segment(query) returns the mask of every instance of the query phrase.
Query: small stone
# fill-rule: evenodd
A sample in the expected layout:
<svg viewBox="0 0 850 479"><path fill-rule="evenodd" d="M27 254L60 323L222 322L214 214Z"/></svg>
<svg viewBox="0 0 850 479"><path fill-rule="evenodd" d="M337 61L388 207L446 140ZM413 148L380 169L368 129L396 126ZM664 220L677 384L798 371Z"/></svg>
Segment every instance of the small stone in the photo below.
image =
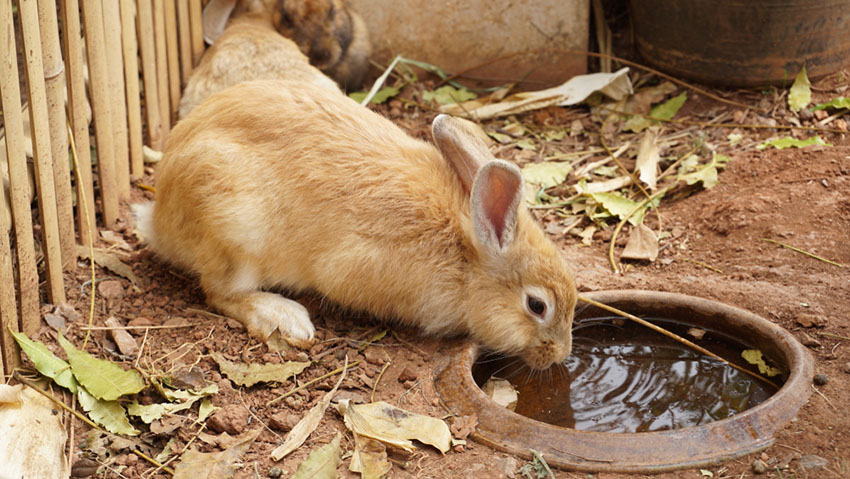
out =
<svg viewBox="0 0 850 479"><path fill-rule="evenodd" d="M277 479L281 477L283 473L282 469L278 467L271 467L268 472L268 477L272 479Z"/></svg>
<svg viewBox="0 0 850 479"><path fill-rule="evenodd" d="M828 377L824 374L816 374L813 378L813 383L818 386L822 386L827 384L828 382Z"/></svg>
<svg viewBox="0 0 850 479"><path fill-rule="evenodd" d="M114 316L110 316L105 322L105 325L115 329L109 329L110 335L122 354L126 356L134 356L138 353L139 347L135 339L124 329L122 324Z"/></svg>
<svg viewBox="0 0 850 479"><path fill-rule="evenodd" d="M335 351L334 356L337 360L342 361L344 360L348 352L344 349L339 349Z"/></svg>
<svg viewBox="0 0 850 479"><path fill-rule="evenodd" d="M823 469L829 465L829 461L826 459L816 455L805 455L799 458L799 464L802 469L807 471Z"/></svg>
<svg viewBox="0 0 850 479"><path fill-rule="evenodd" d="M843 368L842 368L845 373L850 374L850 362L848 362L844 364Z"/></svg>
<svg viewBox="0 0 850 479"><path fill-rule="evenodd" d="M216 432L226 432L232 435L237 435L245 430L250 413L246 408L241 405L226 405L212 415L207 422L210 429Z"/></svg>
<svg viewBox="0 0 850 479"><path fill-rule="evenodd" d="M763 474L768 471L768 466L763 460L759 459L755 459L752 463L751 468L755 474Z"/></svg>
<svg viewBox="0 0 850 479"><path fill-rule="evenodd" d="M846 120L842 119L837 119L835 122L834 126L838 129L843 131L847 131L847 124Z"/></svg>
<svg viewBox="0 0 850 479"><path fill-rule="evenodd" d="M269 426L273 429L283 432L288 432L298 423L299 417L286 412L280 412L271 416L269 422Z"/></svg>
<svg viewBox="0 0 850 479"><path fill-rule="evenodd" d="M44 313L44 319L47 324L54 329L60 332L65 333L66 327L65 318L59 315L50 313Z"/></svg>
<svg viewBox="0 0 850 479"><path fill-rule="evenodd" d="M819 121L820 121L828 117L828 112L824 110L818 110L813 112L814 117Z"/></svg>
<svg viewBox="0 0 850 479"><path fill-rule="evenodd" d="M106 301L107 309L111 310L124 296L124 288L120 280L106 280L100 282L98 285L98 292Z"/></svg>
<svg viewBox="0 0 850 479"><path fill-rule="evenodd" d="M828 320L822 315L810 314L800 314L796 319L796 323L803 327L807 328L818 327L818 328L826 326L828 324Z"/></svg>
<svg viewBox="0 0 850 479"><path fill-rule="evenodd" d="M822 346L820 342L803 331L800 335L800 340L802 344L808 347L813 348L819 348Z"/></svg>
<svg viewBox="0 0 850 479"><path fill-rule="evenodd" d="M74 322L81 320L82 316L73 306L68 303L60 303L55 307L54 313L64 318L69 321Z"/></svg>
<svg viewBox="0 0 850 479"><path fill-rule="evenodd" d="M440 405L440 403L439 398L436 398L436 397L431 400L431 405L434 407L436 407Z"/></svg>
<svg viewBox="0 0 850 479"><path fill-rule="evenodd" d="M175 387L180 389L199 390L206 386L207 384L205 380L203 371L198 368L194 367L192 368L181 368L175 371L171 376L170 384Z"/></svg>
<svg viewBox="0 0 850 479"><path fill-rule="evenodd" d="M295 355L295 360L299 362L307 362L310 360L309 356L306 352L302 351L298 351Z"/></svg>
<svg viewBox="0 0 850 479"><path fill-rule="evenodd" d="M398 377L398 381L400 382L415 381L417 378L417 374L414 370L413 372L409 367L405 367Z"/></svg>
<svg viewBox="0 0 850 479"><path fill-rule="evenodd" d="M368 363L378 365L382 365L385 363L385 359L381 353L383 351L379 351L375 348L367 348L364 352L365 359Z"/></svg>
<svg viewBox="0 0 850 479"><path fill-rule="evenodd" d="M809 120L813 118L814 117L813 113L810 109L806 108L805 108L799 111L799 117L804 120Z"/></svg>
<svg viewBox="0 0 850 479"><path fill-rule="evenodd" d="M226 321L227 327L235 331L243 331L246 329L242 322L239 321L231 318L228 318Z"/></svg>
<svg viewBox="0 0 850 479"><path fill-rule="evenodd" d="M515 479L518 466L517 460L513 457L510 456L503 459L499 463L499 469L501 473L503 478L508 479Z"/></svg>

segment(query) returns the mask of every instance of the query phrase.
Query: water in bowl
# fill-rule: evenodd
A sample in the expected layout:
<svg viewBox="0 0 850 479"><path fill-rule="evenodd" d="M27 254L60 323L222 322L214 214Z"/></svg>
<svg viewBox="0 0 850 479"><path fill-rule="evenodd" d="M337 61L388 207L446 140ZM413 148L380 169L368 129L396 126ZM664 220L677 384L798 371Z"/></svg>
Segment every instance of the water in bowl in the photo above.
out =
<svg viewBox="0 0 850 479"><path fill-rule="evenodd" d="M473 374L480 386L491 377L507 378L518 392L517 413L551 424L580 430L619 433L669 430L699 425L726 418L752 407L768 398L776 389L719 361L692 350L684 345L630 321L612 318L593 318L577 322L573 330L573 353L562 366L545 371L532 371L515 359L481 358L473 369ZM740 365L745 363L741 358L741 352L748 347L717 332L707 331L700 340L689 337L703 347ZM684 337L689 328L685 324L664 320L652 321Z"/></svg>

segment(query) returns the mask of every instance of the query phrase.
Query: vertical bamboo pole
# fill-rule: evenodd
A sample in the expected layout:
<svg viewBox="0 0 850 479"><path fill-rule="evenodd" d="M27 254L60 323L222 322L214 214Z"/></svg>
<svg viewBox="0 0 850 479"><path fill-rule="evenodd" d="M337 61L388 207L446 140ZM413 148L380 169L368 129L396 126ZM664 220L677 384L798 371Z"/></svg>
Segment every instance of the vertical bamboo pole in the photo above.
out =
<svg viewBox="0 0 850 479"><path fill-rule="evenodd" d="M141 109L140 98L138 52L135 23L135 8L132 0L120 0L120 7L124 69L126 85L128 132L129 136L130 170L132 177L140 179L144 172L144 163L142 147Z"/></svg>
<svg viewBox="0 0 850 479"><path fill-rule="evenodd" d="M129 198L130 187L129 178L130 173L129 156L129 146L127 122L127 106L125 92L124 69L122 50L122 42L121 23L118 0L108 0L102 2L105 48L107 63L107 83L111 100L111 109L115 154L114 158L115 180L120 198L125 199Z"/></svg>
<svg viewBox="0 0 850 479"><path fill-rule="evenodd" d="M65 107L65 71L59 39L56 0L38 0L38 9L44 68L43 72L46 91L53 172L62 262L63 269L68 270L76 263L74 223L67 136L67 117Z"/></svg>
<svg viewBox="0 0 850 479"><path fill-rule="evenodd" d="M189 5L188 0L177 0L178 33L180 52L181 80L182 85L185 86L193 69L191 37L191 31L189 15Z"/></svg>
<svg viewBox="0 0 850 479"><path fill-rule="evenodd" d="M177 26L177 18L175 0L167 0L164 2L165 8L165 26L167 53L169 89L170 97L170 117L176 121L179 101L181 93L180 70L178 51Z"/></svg>
<svg viewBox="0 0 850 479"><path fill-rule="evenodd" d="M166 138L170 129L171 119L169 103L169 91L168 76L167 53L165 27L165 8L164 4L165 0L153 0L154 36L156 55L156 62L157 82L160 112L160 119L162 123L164 136Z"/></svg>
<svg viewBox="0 0 850 479"><path fill-rule="evenodd" d="M152 0L137 0L138 16L138 28L140 52L141 57L145 99L145 108L147 120L148 136L149 145L156 150L163 150L165 137L163 131L160 112L156 71L156 60L153 23Z"/></svg>
<svg viewBox="0 0 850 479"><path fill-rule="evenodd" d="M192 48L192 55L193 65L197 66L204 52L204 43L202 25L202 11L201 0L189 0L189 11L191 32Z"/></svg>
<svg viewBox="0 0 850 479"><path fill-rule="evenodd" d="M25 152L22 112L14 28L11 2L0 0L0 100L2 107L6 138L7 159L10 178L10 195L15 236L18 269L17 282L19 294L21 323L25 325L38 325L40 319L38 281L30 204L29 182ZM17 323L10 324L11 315L4 315L2 326L5 334L7 324L12 326L15 331L19 330Z"/></svg>
<svg viewBox="0 0 850 479"><path fill-rule="evenodd" d="M19 0L19 13L21 21L30 110L30 116L33 133L33 153L37 183L38 200L47 270L48 294L50 303L57 304L65 301L62 271L62 263L53 172L53 163L51 155L50 128L44 79L44 67L39 29L37 4L35 0ZM29 334L38 332L39 324L24 324L24 332Z"/></svg>
<svg viewBox="0 0 850 479"><path fill-rule="evenodd" d="M118 193L116 186L113 135L111 101L107 79L108 71L105 53L103 19L101 0L82 0L82 11L85 24L85 32L89 69L90 95L93 105L99 183L104 223L107 228L113 228L118 218Z"/></svg>
<svg viewBox="0 0 850 479"><path fill-rule="evenodd" d="M18 316L14 286L11 253L11 247L8 233L11 225L7 223L6 214L0 214L0 277L9 278L9 280L0 281L0 327L3 331L0 331L0 381L2 381L7 369L11 371L20 364L20 356L15 342L10 333L9 328L15 331L19 331ZM0 180L0 199L5 194L3 184ZM6 8L0 5L0 9Z"/></svg>
<svg viewBox="0 0 850 479"><path fill-rule="evenodd" d="M95 210L89 130L89 106L85 88L83 46L81 36L79 5L78 0L62 0L62 17L65 57L67 61L68 93L68 104L76 149L78 174L75 178L78 210L77 214L79 239L82 244L87 244L96 233ZM84 201L87 202L87 209L82 207ZM88 222L85 216L86 209L89 215Z"/></svg>

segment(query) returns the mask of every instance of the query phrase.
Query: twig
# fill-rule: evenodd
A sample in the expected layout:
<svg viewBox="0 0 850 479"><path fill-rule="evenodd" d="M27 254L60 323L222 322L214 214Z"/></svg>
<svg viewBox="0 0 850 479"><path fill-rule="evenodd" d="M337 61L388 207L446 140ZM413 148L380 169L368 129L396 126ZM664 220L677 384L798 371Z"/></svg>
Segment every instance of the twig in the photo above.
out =
<svg viewBox="0 0 850 479"><path fill-rule="evenodd" d="M803 455L803 451L800 450L791 446L790 446L783 444L777 443L776 445L780 447L783 447L799 453Z"/></svg>
<svg viewBox="0 0 850 479"><path fill-rule="evenodd" d="M390 64L380 77L378 77L367 95L361 102L362 106L368 105L381 88L389 75L393 70L398 63L402 58L400 55L397 55Z"/></svg>
<svg viewBox="0 0 850 479"><path fill-rule="evenodd" d="M79 329L88 331L97 330L140 330L163 329L168 329L192 327L196 325L186 323L186 324L171 325L131 326L90 326L80 327Z"/></svg>
<svg viewBox="0 0 850 479"><path fill-rule="evenodd" d="M107 432L88 418L60 401L51 394L43 390L30 381L24 378L16 371L14 375L15 378L32 389L46 397L57 405L69 412L92 428L107 434ZM131 451L143 459L173 475L175 473L171 468L165 467L162 464L138 450L132 449Z"/></svg>
<svg viewBox="0 0 850 479"><path fill-rule="evenodd" d="M685 345L705 355L720 361L746 374L772 386L778 390L779 388L776 384L760 375L748 370L733 363L690 341L636 316L618 309L579 295L579 300L604 310L629 319Z"/></svg>
<svg viewBox="0 0 850 479"><path fill-rule="evenodd" d="M840 335L826 332L819 332L818 334L822 336L825 336L834 338L839 339L846 340L850 341L850 337Z"/></svg>
<svg viewBox="0 0 850 479"><path fill-rule="evenodd" d="M276 398L271 400L266 403L266 407L268 407L317 382L342 372L345 370L353 368L363 361L359 360L350 364L346 367L340 367L326 374L309 381Z"/></svg>
<svg viewBox="0 0 850 479"><path fill-rule="evenodd" d="M96 275L94 253L93 239L94 233L92 228L91 219L88 209L88 202L86 196L85 188L81 186L83 183L78 159L76 146L69 116L67 116L67 128L69 140L69 145L75 171L77 175L77 183L84 213L88 232L88 237L89 255L91 274L91 282L92 286L91 290L88 326L92 328L95 307L96 285ZM82 347L84 349L90 336L90 332L87 330Z"/></svg>
<svg viewBox="0 0 850 479"><path fill-rule="evenodd" d="M392 361L387 361L382 368L377 377L373 385L372 391L370 397L370 402L374 402L375 394L379 383L385 372L388 368Z"/></svg>
<svg viewBox="0 0 850 479"><path fill-rule="evenodd" d="M791 250L805 255L818 260L841 268L843 265L839 263L826 259L807 251L794 247L790 245L773 240L764 238L761 240L768 242L773 243Z"/></svg>
<svg viewBox="0 0 850 479"><path fill-rule="evenodd" d="M719 269L702 262L695 260L685 258L685 261L690 262L692 263L713 271L720 274L723 274L723 271Z"/></svg>
<svg viewBox="0 0 850 479"><path fill-rule="evenodd" d="M827 402L827 404L835 410L836 409L837 409L827 397L822 393L813 385L812 384L812 389Z"/></svg>

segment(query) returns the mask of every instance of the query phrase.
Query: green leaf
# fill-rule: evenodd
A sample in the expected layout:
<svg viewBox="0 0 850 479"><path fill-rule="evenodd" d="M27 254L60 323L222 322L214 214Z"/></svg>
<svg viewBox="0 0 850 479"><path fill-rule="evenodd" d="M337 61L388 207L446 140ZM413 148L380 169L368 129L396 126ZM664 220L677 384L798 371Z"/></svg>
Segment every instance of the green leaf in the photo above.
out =
<svg viewBox="0 0 850 479"><path fill-rule="evenodd" d="M781 370L768 365L763 358L763 354L760 350L754 349L743 350L741 354L742 358L746 360L750 364L756 365L758 368L760 373L768 376L769 377L773 377L781 374Z"/></svg>
<svg viewBox="0 0 850 479"><path fill-rule="evenodd" d="M650 116L663 119L664 120L671 120L676 115L687 99L687 92L683 92L683 93L666 101L666 102L657 105L651 109Z"/></svg>
<svg viewBox="0 0 850 479"><path fill-rule="evenodd" d="M757 146L756 149L761 150L771 147L778 149L792 148L803 148L814 145L827 146L833 146L833 145L825 142L818 134L805 140L800 140L790 137L775 139L767 141L764 143Z"/></svg>
<svg viewBox="0 0 850 479"><path fill-rule="evenodd" d="M290 361L279 364L260 364L254 363L250 364L230 362L217 353L213 353L213 358L217 362L222 373L226 375L234 384L245 386L251 386L260 382L283 382L292 376L300 373L312 363L308 362L302 362Z"/></svg>
<svg viewBox="0 0 850 479"><path fill-rule="evenodd" d="M84 386L89 393L98 399L112 401L124 395L135 394L145 388L146 384L141 375L133 370L125 370L116 363L96 358L84 351L79 350L60 333L58 339L60 344L66 351L72 372L79 383Z"/></svg>
<svg viewBox="0 0 850 479"><path fill-rule="evenodd" d="M237 463L263 429L259 429L244 433L233 446L223 451L211 453L202 453L192 449L183 454L179 463L175 466L173 479L229 479L233 477L235 471L238 467Z"/></svg>
<svg viewBox="0 0 850 479"><path fill-rule="evenodd" d="M693 155L685 160L680 167L678 179L684 181L690 186L700 181L705 189L709 189L715 186L718 182L718 169L723 168L731 159L724 155L715 154L711 161L702 167L698 167L698 157ZM686 172L691 170L695 171L688 173Z"/></svg>
<svg viewBox="0 0 850 479"><path fill-rule="evenodd" d="M141 418L143 422L150 424L153 420L161 419L164 414L173 414L190 408L198 398L194 400L178 403L162 403L146 405L139 404L137 401L133 401L127 408L127 413Z"/></svg>
<svg viewBox="0 0 850 479"><path fill-rule="evenodd" d="M209 396L219 392L218 384L212 383L196 391L191 391L175 389L171 389L166 387L159 388L159 392L168 400L173 402L180 400L184 401L189 400L196 400L201 397Z"/></svg>
<svg viewBox="0 0 850 479"><path fill-rule="evenodd" d="M17 332L9 330L24 353L26 353L36 368L41 374L54 380L57 384L66 388L73 393L77 393L78 384L71 371L70 366L67 362L55 356L43 343L29 339L24 332Z"/></svg>
<svg viewBox="0 0 850 479"><path fill-rule="evenodd" d="M536 151L537 147L533 140L528 138L517 140L516 145L517 147L524 150Z"/></svg>
<svg viewBox="0 0 850 479"><path fill-rule="evenodd" d="M805 67L804 65L796 77L794 82L789 91L788 100L789 108L793 111L799 111L807 106L811 101L811 95L810 82L807 76Z"/></svg>
<svg viewBox="0 0 850 479"><path fill-rule="evenodd" d="M311 452L304 461L300 463L293 479L333 479L338 478L337 469L342 462L340 443L342 435L338 432L331 442Z"/></svg>
<svg viewBox="0 0 850 479"><path fill-rule="evenodd" d="M115 434L134 435L138 435L139 431L134 428L130 422L123 407L116 401L107 401L97 399L82 387L78 389L77 396L79 403L93 421L104 427L106 430Z"/></svg>
<svg viewBox="0 0 850 479"><path fill-rule="evenodd" d="M550 130L543 133L543 138L548 141L561 140L565 138L566 134L566 130Z"/></svg>
<svg viewBox="0 0 850 479"><path fill-rule="evenodd" d="M523 177L528 184L545 189L561 184L572 170L572 165L568 162L545 161L538 163L529 163L522 168L522 173Z"/></svg>
<svg viewBox="0 0 850 479"><path fill-rule="evenodd" d="M687 99L687 91L664 102L654 106L650 111L649 116L665 120L670 120L676 115ZM625 123L623 127L624 130L638 133L651 126L660 122L658 121L638 115L632 115Z"/></svg>
<svg viewBox="0 0 850 479"><path fill-rule="evenodd" d="M433 91L423 91L422 96L423 100L428 102L435 101L442 105L459 103L477 98L478 95L464 88L459 89L449 85L445 85Z"/></svg>
<svg viewBox="0 0 850 479"><path fill-rule="evenodd" d="M378 91L371 100L370 103L375 104L381 104L394 97L400 93L400 89L392 86L386 86ZM349 93L349 97L360 103L365 99L369 92L360 91Z"/></svg>
<svg viewBox="0 0 850 479"><path fill-rule="evenodd" d="M813 111L822 110L829 108L836 109L850 109L850 97L839 97L825 103L819 104L812 108Z"/></svg>
<svg viewBox="0 0 850 479"><path fill-rule="evenodd" d="M594 193L590 194L594 201L602 205L603 208L613 215L621 219L624 218L639 205L639 203L624 197L615 193L606 192ZM628 222L635 226L641 223L645 212L645 208L643 210L633 213Z"/></svg>
<svg viewBox="0 0 850 479"><path fill-rule="evenodd" d="M202 422L208 418L212 413L220 408L213 405L212 401L208 398L204 398L201 402L199 407L198 420Z"/></svg>

